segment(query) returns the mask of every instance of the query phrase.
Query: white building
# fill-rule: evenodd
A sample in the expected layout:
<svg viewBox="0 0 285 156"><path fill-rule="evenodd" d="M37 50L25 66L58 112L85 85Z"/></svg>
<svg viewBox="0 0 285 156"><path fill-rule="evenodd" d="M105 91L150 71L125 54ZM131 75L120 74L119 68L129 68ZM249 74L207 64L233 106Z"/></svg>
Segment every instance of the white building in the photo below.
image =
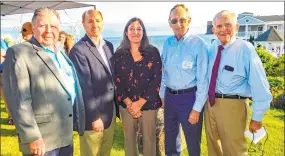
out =
<svg viewBox="0 0 285 156"><path fill-rule="evenodd" d="M277 30L274 28L270 28L265 32L257 37L254 41L255 45L255 47L260 46L267 50L269 52L274 56L277 57L283 54L284 54L284 34L282 34Z"/></svg>

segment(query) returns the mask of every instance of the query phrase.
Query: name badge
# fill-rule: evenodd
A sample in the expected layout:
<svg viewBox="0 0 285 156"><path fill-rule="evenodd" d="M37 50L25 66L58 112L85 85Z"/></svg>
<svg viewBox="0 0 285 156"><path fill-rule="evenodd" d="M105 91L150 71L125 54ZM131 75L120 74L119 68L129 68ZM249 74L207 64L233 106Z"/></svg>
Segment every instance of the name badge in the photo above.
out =
<svg viewBox="0 0 285 156"><path fill-rule="evenodd" d="M183 61L182 64L182 68L185 69L191 69L193 65L193 62L187 61Z"/></svg>

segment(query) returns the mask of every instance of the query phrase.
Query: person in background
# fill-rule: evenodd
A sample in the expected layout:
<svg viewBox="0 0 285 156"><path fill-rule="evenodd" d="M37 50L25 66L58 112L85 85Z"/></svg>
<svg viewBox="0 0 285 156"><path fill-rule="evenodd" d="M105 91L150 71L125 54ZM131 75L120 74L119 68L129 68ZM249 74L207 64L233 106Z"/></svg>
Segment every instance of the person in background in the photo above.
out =
<svg viewBox="0 0 285 156"><path fill-rule="evenodd" d="M209 156L245 156L247 147L244 133L246 129L248 117L248 98L252 96L252 117L249 126L249 130L254 133L262 127L262 118L270 106L272 98L269 88L269 84L261 61L253 45L249 42L235 38L235 36L238 31L239 27L236 14L232 11L224 10L217 13L213 19L213 26L212 30L217 38L209 48L209 58L208 75L210 82L208 94L209 98L208 102L205 106L205 123L208 152Z"/></svg>
<svg viewBox="0 0 285 156"><path fill-rule="evenodd" d="M30 22L26 22L22 25L21 34L22 32L22 37L25 41L30 40L33 34L32 29L32 23Z"/></svg>
<svg viewBox="0 0 285 156"><path fill-rule="evenodd" d="M64 31L60 31L59 34L59 40L62 45L64 45L66 41L67 32L66 34Z"/></svg>
<svg viewBox="0 0 285 156"><path fill-rule="evenodd" d="M118 116L118 108L116 104L115 97L114 70L114 65L113 56L114 52L112 43L104 39L103 38L101 33L103 28L103 17L101 12L95 9L91 9L84 12L82 16L82 24L87 34L79 40L73 47L70 52L69 56L73 63L76 69L82 89L85 109L86 113L86 126L84 135L79 137L80 143L80 156L109 156L112 148L116 120L116 112Z"/></svg>
<svg viewBox="0 0 285 156"><path fill-rule="evenodd" d="M8 125L14 125L13 119L12 118L10 114L10 112L7 106L7 101L6 103L5 97L3 93L3 79L2 81L3 75L4 64L6 52L8 48L9 47L7 42L3 39L1 37L1 59L0 70L1 76L0 85L1 103L2 101L4 102L6 111L8 116Z"/></svg>
<svg viewBox="0 0 285 156"><path fill-rule="evenodd" d="M3 87L7 105L14 121L18 137L19 147L24 156L73 156L73 130L78 131L79 135L83 135L85 127L85 114L81 90L73 64L65 55L61 47L58 42L58 38L60 29L60 20L59 15L55 10L48 8L40 8L35 10L32 19L33 37L27 41L8 48L5 60L3 75Z"/></svg>
<svg viewBox="0 0 285 156"><path fill-rule="evenodd" d="M69 55L70 51L72 48L74 44L74 40L72 35L71 34L67 34L66 37L64 44L64 47L67 55Z"/></svg>
<svg viewBox="0 0 285 156"><path fill-rule="evenodd" d="M126 25L123 34L123 39L119 47L115 53L115 77L117 96L123 126L125 155L128 156L139 156L138 148L138 144L137 140L139 127L142 133L143 151L143 155L148 156L156 156L156 129L157 109L161 107L162 104L159 96L159 92L161 80L161 73L162 67L160 55L158 49L152 45L151 45L147 36L145 27L141 19L135 17L130 19Z"/></svg>
<svg viewBox="0 0 285 156"><path fill-rule="evenodd" d="M189 26L191 22L191 18L189 10L184 4L177 4L171 9L168 22L174 33L174 36L169 37L164 44L162 54L161 53L163 67L162 74L162 79L160 92L160 96L164 105L165 147L165 154L169 156L181 154L180 135L180 122L184 133L189 155L194 156L200 156L200 150L203 118L203 108L207 98L208 87L207 72L208 57L207 54L207 45L205 41L196 35L193 35L189 29Z"/></svg>

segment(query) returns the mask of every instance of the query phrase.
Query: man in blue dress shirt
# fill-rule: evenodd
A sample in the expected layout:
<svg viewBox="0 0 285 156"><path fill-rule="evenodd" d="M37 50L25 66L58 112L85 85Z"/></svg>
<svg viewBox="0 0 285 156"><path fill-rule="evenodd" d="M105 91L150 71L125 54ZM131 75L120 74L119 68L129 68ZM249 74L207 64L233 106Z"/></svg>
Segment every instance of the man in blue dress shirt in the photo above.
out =
<svg viewBox="0 0 285 156"><path fill-rule="evenodd" d="M207 75L207 65L208 61L207 54L207 46L205 41L199 37L192 34L189 30L189 25L191 21L188 8L182 4L178 4L171 9L169 17L169 24L175 35L168 38L165 43L163 48L162 55L163 73L160 94L164 107L165 138L165 154L168 156L179 156L181 151L180 141L179 124L181 123L184 132L187 145L188 151L191 156L200 156L200 149L202 125L202 117L203 107L207 97L208 86Z"/></svg>
<svg viewBox="0 0 285 156"><path fill-rule="evenodd" d="M248 106L248 97L252 97L252 116L249 128L250 131L255 132L262 127L261 119L270 106L272 96L269 90L269 84L261 61L252 44L246 41L235 38L235 35L239 28L236 15L233 12L224 10L216 14L213 20L213 26L212 30L219 40L214 41L209 50L209 64L208 73L210 82L209 83L209 102L205 107L205 122L208 150L209 156L219 156L226 155L237 156L246 155L246 151L247 147L244 133L247 124Z"/></svg>

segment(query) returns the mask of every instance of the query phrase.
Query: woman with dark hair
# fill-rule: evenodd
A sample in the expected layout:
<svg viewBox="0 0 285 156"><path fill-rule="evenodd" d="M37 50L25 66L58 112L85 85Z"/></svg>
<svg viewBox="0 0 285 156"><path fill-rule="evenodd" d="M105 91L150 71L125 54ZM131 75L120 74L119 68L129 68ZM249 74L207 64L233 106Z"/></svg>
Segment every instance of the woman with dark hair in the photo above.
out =
<svg viewBox="0 0 285 156"><path fill-rule="evenodd" d="M148 156L156 155L156 127L157 109L161 107L162 104L159 96L160 84L161 83L162 65L160 55L158 49L151 45L147 36L145 27L141 19L135 17L129 20L125 27L123 34L123 39L119 47L115 53L115 76L117 99L120 106L120 112L122 119L124 138L125 156L139 156L137 139L138 133L138 126L142 133L143 151L143 155Z"/></svg>

